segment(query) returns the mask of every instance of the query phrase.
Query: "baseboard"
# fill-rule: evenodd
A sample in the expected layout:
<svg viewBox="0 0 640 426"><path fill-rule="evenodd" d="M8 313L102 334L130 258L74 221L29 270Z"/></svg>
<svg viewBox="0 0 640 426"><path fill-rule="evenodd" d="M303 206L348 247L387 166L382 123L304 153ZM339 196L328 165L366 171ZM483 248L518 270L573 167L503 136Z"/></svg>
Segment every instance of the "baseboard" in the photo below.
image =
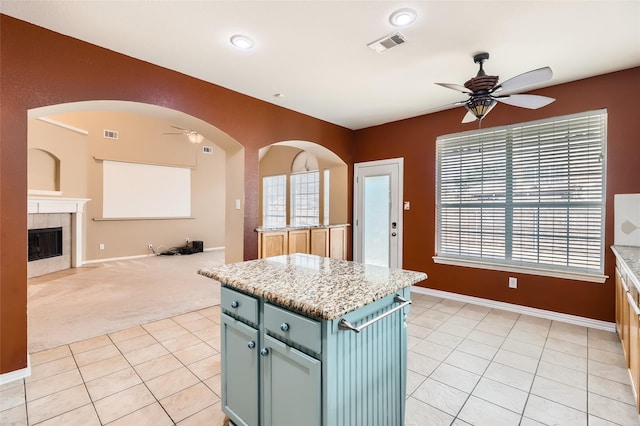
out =
<svg viewBox="0 0 640 426"><path fill-rule="evenodd" d="M160 254L143 254L145 255L123 256L125 257L108 258L89 260L83 261L82 265L107 262L116 261L129 260L157 256ZM226 248L223 246L221 247L214 247L206 248L202 251L206 252L218 250L223 250Z"/></svg>
<svg viewBox="0 0 640 426"><path fill-rule="evenodd" d="M412 286L411 291L415 293L422 294L479 305L487 307L548 319L591 328L612 332L616 331L615 323L609 322L557 312L530 307L470 296L417 286Z"/></svg>
<svg viewBox="0 0 640 426"><path fill-rule="evenodd" d="M0 374L0 386L14 381L23 379L31 376L31 369L30 356L31 355L27 354L27 367L22 369L9 372L8 373Z"/></svg>

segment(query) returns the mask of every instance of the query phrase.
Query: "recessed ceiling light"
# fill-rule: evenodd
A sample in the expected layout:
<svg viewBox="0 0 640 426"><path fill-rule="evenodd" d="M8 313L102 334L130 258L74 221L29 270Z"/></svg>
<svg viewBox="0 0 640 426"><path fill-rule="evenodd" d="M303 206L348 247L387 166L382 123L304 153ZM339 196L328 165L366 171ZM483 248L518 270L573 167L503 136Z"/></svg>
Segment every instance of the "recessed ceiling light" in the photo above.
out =
<svg viewBox="0 0 640 426"><path fill-rule="evenodd" d="M254 44L253 40L248 37L243 35L237 34L238 35L233 35L230 39L231 44L236 47L240 49L246 50L251 49L254 45Z"/></svg>
<svg viewBox="0 0 640 426"><path fill-rule="evenodd" d="M395 26L400 27L406 26L414 22L418 14L412 9L407 8L403 8L396 11L392 13L389 19L391 24Z"/></svg>

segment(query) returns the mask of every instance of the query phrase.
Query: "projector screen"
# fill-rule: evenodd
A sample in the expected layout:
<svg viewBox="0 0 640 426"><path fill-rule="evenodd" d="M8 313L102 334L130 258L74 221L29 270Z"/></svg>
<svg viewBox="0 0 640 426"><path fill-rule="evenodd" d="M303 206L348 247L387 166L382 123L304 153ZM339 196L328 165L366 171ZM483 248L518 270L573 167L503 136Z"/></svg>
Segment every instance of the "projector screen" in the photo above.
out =
<svg viewBox="0 0 640 426"><path fill-rule="evenodd" d="M103 165L103 218L154 218L187 217L191 216L191 191L190 184L191 170L187 168L110 161L104 160Z"/></svg>

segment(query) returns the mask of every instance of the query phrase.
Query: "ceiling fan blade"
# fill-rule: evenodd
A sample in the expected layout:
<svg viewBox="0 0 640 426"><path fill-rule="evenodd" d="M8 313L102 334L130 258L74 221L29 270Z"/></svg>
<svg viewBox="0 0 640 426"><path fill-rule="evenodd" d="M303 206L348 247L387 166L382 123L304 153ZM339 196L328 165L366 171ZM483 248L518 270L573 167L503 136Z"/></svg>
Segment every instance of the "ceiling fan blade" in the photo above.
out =
<svg viewBox="0 0 640 426"><path fill-rule="evenodd" d="M513 91L547 81L551 79L553 75L553 73L550 67L544 67L542 68L523 73L508 80L500 84L493 89L492 92L500 91L504 92Z"/></svg>
<svg viewBox="0 0 640 426"><path fill-rule="evenodd" d="M462 92L463 93L473 93L472 91L463 86L457 84L441 83L434 83L443 87L447 88Z"/></svg>
<svg viewBox="0 0 640 426"><path fill-rule="evenodd" d="M497 101L514 106L526 108L531 109L537 109L545 106L555 101L555 99L549 97L536 95L518 94L508 95L503 97L499 96L494 97Z"/></svg>
<svg viewBox="0 0 640 426"><path fill-rule="evenodd" d="M469 123L474 121L478 119L476 117L471 111L467 111L466 115L464 116L462 121L460 122L463 123Z"/></svg>

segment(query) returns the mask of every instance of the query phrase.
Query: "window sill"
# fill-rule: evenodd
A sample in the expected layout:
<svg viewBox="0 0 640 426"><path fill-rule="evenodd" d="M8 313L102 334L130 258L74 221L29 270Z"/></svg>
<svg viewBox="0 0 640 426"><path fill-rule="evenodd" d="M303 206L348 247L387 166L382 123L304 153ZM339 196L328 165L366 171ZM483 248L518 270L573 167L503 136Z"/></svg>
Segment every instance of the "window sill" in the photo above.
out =
<svg viewBox="0 0 640 426"><path fill-rule="evenodd" d="M522 266L501 264L482 261L477 261L439 256L433 256L434 263L448 265L468 267L498 271L528 274L541 276L599 283L604 283L609 276L603 275L586 273L562 271L547 269Z"/></svg>

